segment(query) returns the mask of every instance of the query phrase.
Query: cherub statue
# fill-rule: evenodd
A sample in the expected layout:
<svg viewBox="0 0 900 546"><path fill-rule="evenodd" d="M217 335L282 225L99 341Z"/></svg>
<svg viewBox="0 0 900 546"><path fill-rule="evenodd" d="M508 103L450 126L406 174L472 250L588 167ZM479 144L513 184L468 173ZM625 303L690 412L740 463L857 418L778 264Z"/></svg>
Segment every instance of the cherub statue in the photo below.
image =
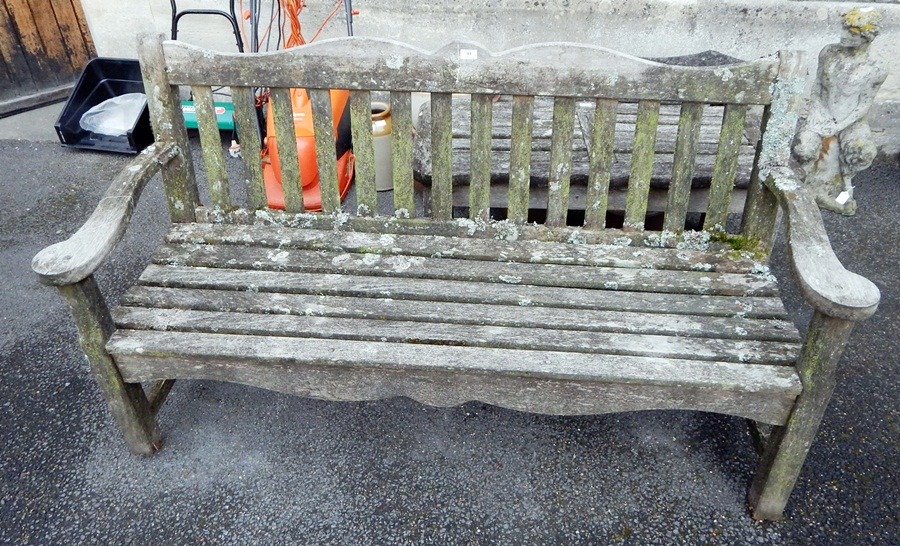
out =
<svg viewBox="0 0 900 546"><path fill-rule="evenodd" d="M805 171L807 184L821 207L848 215L854 215L857 206L853 196L852 177L870 166L877 152L868 123L868 113L877 91L888 75L884 64L868 58L869 46L878 33L881 14L872 8L857 8L843 15L843 32L840 43L827 45L820 53L817 77L813 87L808 114L802 122L793 147L793 154Z"/></svg>

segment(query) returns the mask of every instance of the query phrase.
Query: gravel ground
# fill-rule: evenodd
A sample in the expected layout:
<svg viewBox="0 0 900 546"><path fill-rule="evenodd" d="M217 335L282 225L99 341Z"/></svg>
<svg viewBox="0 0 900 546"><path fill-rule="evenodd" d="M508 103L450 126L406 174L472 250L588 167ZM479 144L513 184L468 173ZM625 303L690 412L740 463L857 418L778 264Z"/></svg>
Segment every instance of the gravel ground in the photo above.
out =
<svg viewBox="0 0 900 546"><path fill-rule="evenodd" d="M849 267L878 283L884 297L879 313L856 330L841 367L839 385L782 523L758 523L749 518L743 498L757 461L744 420L712 414L663 411L573 418L532 415L475 403L448 409L427 408L406 399L356 403L332 403L291 397L247 387L203 381L180 381L159 417L167 447L150 459L128 453L80 354L71 320L54 290L38 285L28 265L37 250L72 233L89 214L110 177L128 158L63 149L52 143L0 140L0 273L6 289L0 292L0 443L0 544L582 544L809 544L820 545L887 544L900 542L898 398L898 301L898 216L900 168L882 163L857 178L860 213L852 219L828 214L826 221L837 253ZM157 182L145 194L126 240L97 277L112 302L138 274L163 232L167 217ZM783 287L792 316L802 326L810 318L793 285ZM772 268L785 274L783 257Z"/></svg>

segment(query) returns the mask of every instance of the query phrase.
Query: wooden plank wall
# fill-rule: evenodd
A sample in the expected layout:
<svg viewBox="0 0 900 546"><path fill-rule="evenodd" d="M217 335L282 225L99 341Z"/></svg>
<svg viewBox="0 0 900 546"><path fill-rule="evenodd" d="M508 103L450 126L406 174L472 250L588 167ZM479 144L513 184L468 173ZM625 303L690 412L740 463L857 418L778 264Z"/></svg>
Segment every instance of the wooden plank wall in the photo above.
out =
<svg viewBox="0 0 900 546"><path fill-rule="evenodd" d="M72 85L86 63L97 54L88 30L79 0L0 0L0 116L38 105L43 101L58 100L69 95L64 89Z"/></svg>

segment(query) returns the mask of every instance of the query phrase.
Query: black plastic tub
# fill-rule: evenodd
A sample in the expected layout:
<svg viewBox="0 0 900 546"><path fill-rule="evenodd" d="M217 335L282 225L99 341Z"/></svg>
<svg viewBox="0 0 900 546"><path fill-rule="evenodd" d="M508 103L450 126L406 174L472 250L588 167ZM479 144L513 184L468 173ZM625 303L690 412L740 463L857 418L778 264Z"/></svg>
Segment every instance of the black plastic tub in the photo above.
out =
<svg viewBox="0 0 900 546"><path fill-rule="evenodd" d="M66 104L55 125L56 132L63 146L130 154L137 154L154 141L148 110L146 105L131 129L124 136L112 136L95 133L82 129L79 123L85 112L106 100L130 93L144 93L144 88L138 60L106 58L96 58L87 63Z"/></svg>

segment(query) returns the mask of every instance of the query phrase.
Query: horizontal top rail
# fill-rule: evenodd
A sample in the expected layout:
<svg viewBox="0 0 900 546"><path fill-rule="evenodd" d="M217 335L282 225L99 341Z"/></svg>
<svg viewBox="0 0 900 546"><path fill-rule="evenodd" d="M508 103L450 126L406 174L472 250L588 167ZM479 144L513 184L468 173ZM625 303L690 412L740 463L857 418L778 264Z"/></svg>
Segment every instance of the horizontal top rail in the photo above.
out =
<svg viewBox="0 0 900 546"><path fill-rule="evenodd" d="M223 85L436 92L554 96L585 98L601 97L622 100L665 100L713 103L764 104L771 102L771 85L776 79L779 59L777 55L750 62L712 67L689 67L661 64L592 45L559 42L529 45L494 53L475 43L453 42L433 53L392 40L362 37L350 37L326 40L283 51L253 54L238 54L217 52L178 42L163 42L169 81L176 85Z"/></svg>

